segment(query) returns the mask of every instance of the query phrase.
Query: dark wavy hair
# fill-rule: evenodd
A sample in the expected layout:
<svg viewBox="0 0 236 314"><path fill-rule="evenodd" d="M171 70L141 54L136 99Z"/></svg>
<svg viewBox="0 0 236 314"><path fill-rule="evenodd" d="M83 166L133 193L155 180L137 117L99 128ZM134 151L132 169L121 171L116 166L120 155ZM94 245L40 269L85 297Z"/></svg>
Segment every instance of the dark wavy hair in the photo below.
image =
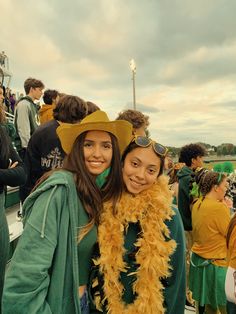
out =
<svg viewBox="0 0 236 314"><path fill-rule="evenodd" d="M60 98L53 111L53 115L54 119L62 122L71 123L76 123L82 120L87 114L88 110L86 101L85 101L79 97L71 95L65 95L61 97Z"/></svg>
<svg viewBox="0 0 236 314"><path fill-rule="evenodd" d="M139 148L141 147L134 142L131 142L128 146L124 152L122 156L122 164L124 164L125 159L128 154L132 151L137 148ZM157 157L159 157L161 161L160 166L160 170L158 174L157 178L161 175L163 174L164 167L164 163L165 157L160 156L157 154L156 153Z"/></svg>
<svg viewBox="0 0 236 314"><path fill-rule="evenodd" d="M43 99L44 103L48 105L52 105L53 101L54 100L56 99L59 94L60 93L56 90L52 90L48 89L44 92Z"/></svg>
<svg viewBox="0 0 236 314"><path fill-rule="evenodd" d="M129 110L125 110L119 113L117 118L115 119L118 120L125 120L129 122L133 125L133 128L138 129L142 127L146 128L149 124L149 116L145 115L141 112L136 110L128 109Z"/></svg>
<svg viewBox="0 0 236 314"><path fill-rule="evenodd" d="M90 101L87 101L88 113L86 114L90 114L98 110L101 110L98 105L97 105L94 103Z"/></svg>
<svg viewBox="0 0 236 314"><path fill-rule="evenodd" d="M198 144L192 144L192 143L182 147L179 154L179 162L185 163L186 165L186 166L190 167L192 163L192 158L202 157L206 155L206 153L205 149L202 145Z"/></svg>

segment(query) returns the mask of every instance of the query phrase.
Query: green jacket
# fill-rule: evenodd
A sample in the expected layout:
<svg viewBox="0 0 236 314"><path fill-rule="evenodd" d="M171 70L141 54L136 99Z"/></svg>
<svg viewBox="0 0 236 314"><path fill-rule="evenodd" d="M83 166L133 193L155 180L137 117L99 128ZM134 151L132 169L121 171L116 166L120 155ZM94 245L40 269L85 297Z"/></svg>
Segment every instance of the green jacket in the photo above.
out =
<svg viewBox="0 0 236 314"><path fill-rule="evenodd" d="M164 299L166 310L166 314L183 314L185 306L186 284L186 279L185 256L185 238L183 225L179 211L177 207L173 206L175 214L170 221L166 221L166 225L170 231L170 238L175 240L177 244L177 248L171 257L170 264L173 270L170 277L167 278L164 282Z"/></svg>
<svg viewBox="0 0 236 314"><path fill-rule="evenodd" d="M177 176L179 181L178 200L178 206L179 212L180 212L184 227L184 230L188 231L192 230L191 214L190 205L190 192L189 188L191 179L192 179L191 175L194 174L192 170L189 167L185 166L183 168L178 171Z"/></svg>
<svg viewBox="0 0 236 314"><path fill-rule="evenodd" d="M80 304L78 294L79 278L78 267L77 233L79 225L80 215L82 205L78 197L72 174L65 171L57 171L38 187L26 200L23 207L26 217L25 229L20 239L9 267L5 283L3 299L3 313L16 314L32 314L36 313L51 314L80 314Z"/></svg>

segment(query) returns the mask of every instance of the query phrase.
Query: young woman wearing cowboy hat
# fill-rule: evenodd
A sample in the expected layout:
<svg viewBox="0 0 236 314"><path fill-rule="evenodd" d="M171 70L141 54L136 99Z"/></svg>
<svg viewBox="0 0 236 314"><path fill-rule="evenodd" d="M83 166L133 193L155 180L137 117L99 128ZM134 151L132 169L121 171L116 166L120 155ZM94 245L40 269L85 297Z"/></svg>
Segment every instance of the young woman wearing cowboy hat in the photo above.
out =
<svg viewBox="0 0 236 314"><path fill-rule="evenodd" d="M120 154L130 142L132 134L132 125L126 121L110 121L105 113L101 111L96 111L82 120L80 124L62 124L58 127L57 132L64 150L67 154L62 169L53 172L41 181L35 190L26 200L23 207L23 212L25 219L25 229L17 247L7 274L3 303L4 313L71 313L76 314L89 313L86 288L90 269L92 250L97 238L97 225L103 201L110 201L114 207L120 196L122 184L121 177Z"/></svg>

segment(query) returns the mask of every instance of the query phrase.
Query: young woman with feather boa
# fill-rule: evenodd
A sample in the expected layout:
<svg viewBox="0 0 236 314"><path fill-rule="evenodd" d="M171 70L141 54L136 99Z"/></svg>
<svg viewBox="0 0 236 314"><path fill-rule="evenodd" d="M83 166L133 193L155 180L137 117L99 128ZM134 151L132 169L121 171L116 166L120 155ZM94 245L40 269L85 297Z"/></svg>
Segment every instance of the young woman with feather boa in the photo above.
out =
<svg viewBox="0 0 236 314"><path fill-rule="evenodd" d="M94 270L91 277L91 294L96 309L91 309L91 313L126 314L160 314L164 313L171 314L183 314L185 302L185 248L183 226L178 210L171 207L171 194L168 188L167 180L163 173L164 160L167 152L165 147L149 138L137 135L123 154L123 178L125 189L114 213L111 203L105 203L103 211L101 215L98 236L99 249L100 253L94 260Z"/></svg>

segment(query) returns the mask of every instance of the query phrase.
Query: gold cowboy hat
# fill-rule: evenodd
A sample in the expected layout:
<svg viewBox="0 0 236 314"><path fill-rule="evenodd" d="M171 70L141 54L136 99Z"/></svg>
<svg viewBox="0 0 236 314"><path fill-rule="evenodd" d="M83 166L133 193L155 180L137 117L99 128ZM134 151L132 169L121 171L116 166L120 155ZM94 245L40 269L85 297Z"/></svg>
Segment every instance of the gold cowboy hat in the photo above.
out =
<svg viewBox="0 0 236 314"><path fill-rule="evenodd" d="M121 154L122 154L125 149L131 141L133 136L132 135L133 126L129 122L124 120L120 120L110 121L106 113L102 111L98 110L85 117L81 122L77 124L63 123L60 124L56 131L60 140L62 147L66 154L70 153L73 145L77 137L83 132L95 130L104 131L108 132L112 134L117 138Z"/></svg>

